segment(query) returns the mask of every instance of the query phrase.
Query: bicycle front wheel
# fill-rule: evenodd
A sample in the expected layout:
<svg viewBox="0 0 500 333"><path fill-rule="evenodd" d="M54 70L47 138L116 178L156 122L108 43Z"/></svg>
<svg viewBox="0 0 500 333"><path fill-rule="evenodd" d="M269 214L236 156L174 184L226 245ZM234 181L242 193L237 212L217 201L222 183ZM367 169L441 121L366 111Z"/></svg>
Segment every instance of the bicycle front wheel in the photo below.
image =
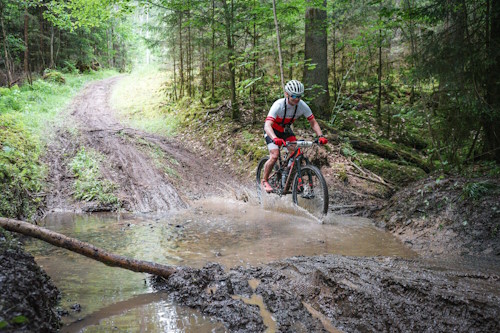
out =
<svg viewBox="0 0 500 333"><path fill-rule="evenodd" d="M327 214L329 201L328 190L326 182L319 168L313 165L306 165L301 167L300 174L297 172L294 179L292 188L293 202L317 217Z"/></svg>

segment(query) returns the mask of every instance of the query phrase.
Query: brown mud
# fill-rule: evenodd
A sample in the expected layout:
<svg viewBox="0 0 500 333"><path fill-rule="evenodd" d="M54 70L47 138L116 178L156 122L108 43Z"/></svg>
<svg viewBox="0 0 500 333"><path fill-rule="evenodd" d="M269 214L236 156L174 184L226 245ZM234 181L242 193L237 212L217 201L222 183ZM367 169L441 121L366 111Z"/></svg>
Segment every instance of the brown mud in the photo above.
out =
<svg viewBox="0 0 500 333"><path fill-rule="evenodd" d="M0 231L0 332L55 332L60 326L59 318L55 308L58 302L59 292L45 272L36 264L33 256L25 252L17 240L11 238Z"/></svg>
<svg viewBox="0 0 500 333"><path fill-rule="evenodd" d="M484 258L491 257L496 260L500 259L500 179L496 177L458 177L454 176L443 179L432 177L422 180L394 194L387 205L376 215L379 225L389 230L406 244L421 254L426 256L447 255L479 255Z"/></svg>
<svg viewBox="0 0 500 333"><path fill-rule="evenodd" d="M248 268L238 267L226 272L218 264L210 264L199 270L188 268L181 269L167 281L156 277L157 288L168 292L175 301L200 310L222 320L231 332L263 332L272 325L265 325L258 306L246 303L234 294L249 299L254 294L261 297L266 311L272 314L273 324L278 332L453 332L496 332L500 327L499 311L500 293L496 287L499 277L495 273L461 272L444 270L440 267L415 260L407 260L392 258L369 258L333 256L294 257L259 267ZM252 281L256 281L257 288L252 288ZM485 292L485 285L490 287L490 292Z"/></svg>
<svg viewBox="0 0 500 333"><path fill-rule="evenodd" d="M208 264L203 269L181 268L168 280L153 278L157 289L167 291L176 302L198 309L222 321L231 332L263 332L272 325L280 332L334 332L338 330L348 332L410 331L427 332L491 332L500 330L500 300L497 261L491 270L480 267L468 270L466 266L459 269L439 266L422 261L379 257L369 258L330 256L290 258L259 267L235 268L227 270L216 264ZM248 192L254 190L252 179L238 179L227 166L211 154L190 150L186 143L173 138L166 138L123 127L115 117L108 101L113 85L120 78L113 78L90 84L75 100L65 128L58 128L53 142L49 147L47 157L50 173L48 181L51 185L46 200L48 212L67 211L79 212L109 210L113 208L91 203L76 202L72 198L73 177L68 169L68 163L81 147L94 149L107 157L100 167L104 176L118 185L118 196L123 210L139 213L160 213L188 206L192 200L205 197L230 195L240 200L248 200ZM337 179L338 171L332 168L323 168L330 190L331 212L368 216L380 210L388 194L386 189L372 190L354 177ZM316 157L326 165L332 165L331 157L320 151ZM261 297L263 304L255 305L256 301L248 301L255 294ZM392 214L387 209L385 217L390 222ZM31 289L26 289L29 296Z"/></svg>

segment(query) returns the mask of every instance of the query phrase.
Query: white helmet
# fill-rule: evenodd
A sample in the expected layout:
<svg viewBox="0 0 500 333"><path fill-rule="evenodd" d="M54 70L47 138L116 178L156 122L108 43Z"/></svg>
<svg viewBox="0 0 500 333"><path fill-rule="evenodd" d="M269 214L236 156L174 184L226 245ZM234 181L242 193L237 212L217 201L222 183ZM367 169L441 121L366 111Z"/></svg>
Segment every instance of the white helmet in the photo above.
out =
<svg viewBox="0 0 500 333"><path fill-rule="evenodd" d="M287 82L284 89L286 93L287 93L290 95L302 95L304 92L304 86L300 81L294 80L290 80L292 81Z"/></svg>

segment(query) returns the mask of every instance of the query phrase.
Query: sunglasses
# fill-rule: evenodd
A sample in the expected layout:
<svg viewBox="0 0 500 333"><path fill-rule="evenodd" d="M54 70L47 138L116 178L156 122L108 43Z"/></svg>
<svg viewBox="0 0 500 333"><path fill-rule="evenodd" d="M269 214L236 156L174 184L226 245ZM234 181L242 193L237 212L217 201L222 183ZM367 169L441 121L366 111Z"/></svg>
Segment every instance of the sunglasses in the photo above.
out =
<svg viewBox="0 0 500 333"><path fill-rule="evenodd" d="M296 95L294 94L289 96L294 99L300 98L298 99L300 99L302 95Z"/></svg>

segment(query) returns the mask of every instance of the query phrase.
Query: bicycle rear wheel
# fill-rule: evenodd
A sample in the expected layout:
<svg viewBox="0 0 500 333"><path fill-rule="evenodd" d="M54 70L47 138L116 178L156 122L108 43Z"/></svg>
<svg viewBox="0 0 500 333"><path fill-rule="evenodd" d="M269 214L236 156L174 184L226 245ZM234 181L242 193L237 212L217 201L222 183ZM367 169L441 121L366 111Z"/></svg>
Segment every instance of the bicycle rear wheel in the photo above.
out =
<svg viewBox="0 0 500 333"><path fill-rule="evenodd" d="M264 173L264 166L265 164L269 159L268 155L262 159L260 161L257 168L256 175L256 179L257 193L260 201L261 197L263 191L261 183ZM277 171L279 170L278 166L275 163L273 170L270 175L268 181L271 186L276 190L280 188L281 177Z"/></svg>
<svg viewBox="0 0 500 333"><path fill-rule="evenodd" d="M306 165L301 167L300 175L297 171L294 179L292 188L293 202L317 217L327 214L329 201L328 190L326 182L320 170L315 165Z"/></svg>

